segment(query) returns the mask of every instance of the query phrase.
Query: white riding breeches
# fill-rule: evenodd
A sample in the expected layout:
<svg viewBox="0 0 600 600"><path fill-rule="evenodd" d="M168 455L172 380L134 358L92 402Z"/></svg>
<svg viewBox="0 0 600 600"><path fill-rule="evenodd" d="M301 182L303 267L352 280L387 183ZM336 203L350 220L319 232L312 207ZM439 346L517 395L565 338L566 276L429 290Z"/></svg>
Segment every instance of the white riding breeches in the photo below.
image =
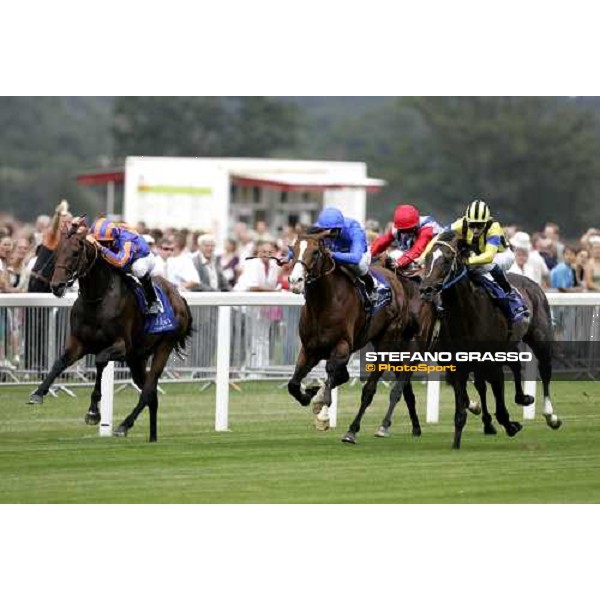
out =
<svg viewBox="0 0 600 600"><path fill-rule="evenodd" d="M502 252L498 252L495 256L492 263L487 264L483 265L478 265L471 268L471 270L475 270L482 271L488 273L497 265L506 273L510 268L514 262L514 254L511 249L507 249Z"/></svg>
<svg viewBox="0 0 600 600"><path fill-rule="evenodd" d="M131 271L134 276L140 279L151 272L155 265L155 256L151 253L146 256L142 258L135 260L131 265Z"/></svg>
<svg viewBox="0 0 600 600"><path fill-rule="evenodd" d="M362 256L358 264L357 265L347 264L343 266L345 266L360 276L363 276L368 273L369 266L371 262L371 255L370 250L367 250Z"/></svg>

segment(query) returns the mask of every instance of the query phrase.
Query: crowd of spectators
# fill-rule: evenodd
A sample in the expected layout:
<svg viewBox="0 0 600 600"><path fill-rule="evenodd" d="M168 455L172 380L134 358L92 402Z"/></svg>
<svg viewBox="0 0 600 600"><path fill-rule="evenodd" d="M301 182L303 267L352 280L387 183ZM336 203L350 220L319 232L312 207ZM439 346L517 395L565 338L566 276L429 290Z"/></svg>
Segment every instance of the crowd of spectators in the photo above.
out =
<svg viewBox="0 0 600 600"><path fill-rule="evenodd" d="M288 287L288 268L280 266L273 258L282 258L301 230L301 225L272 231L267 222L259 221L251 226L242 222L233 223L230 229L231 237L219 246L213 232L189 229L151 228L141 221L133 226L143 235L157 259L153 275L163 276L181 290L189 292L224 291L285 291ZM529 233L514 225L505 225L505 235L515 254L515 262L509 271L527 276L547 290L572 291L600 291L600 229L589 228L579 239L564 240L556 223L547 223L541 231ZM30 291L47 291L47 278L51 273L50 257L58 242L62 228L69 224L72 218L66 201L61 201L53 215L40 215L33 224L23 224L9 215L0 213L0 294ZM0 337L7 342L0 345L0 368L8 365L7 354L12 354L12 364L18 364L18 333L21 325L12 312L0 308ZM365 223L369 244L385 230L377 221L369 220ZM269 320L277 319L276 311L269 311Z"/></svg>
<svg viewBox="0 0 600 600"><path fill-rule="evenodd" d="M288 245L293 243L302 226L290 227L275 232L263 221L257 221L252 228L242 222L233 223L230 237L219 248L212 232L167 228L163 229L149 228L141 221L134 226L146 239L157 259L153 274L162 276L184 291L263 291L286 290L288 273L273 260L286 254ZM578 291L600 291L600 229L590 228L577 240L563 240L558 224L547 222L542 231L529 233L514 225L505 226L506 238L515 252L515 262L510 271L525 275L546 289ZM57 245L60 229L72 219L67 203L62 201L53 216L40 215L33 224L24 224L5 214L0 214L0 293L37 291L31 273L40 252L51 253ZM383 229L377 221L367 220L366 225L368 241L372 242Z"/></svg>

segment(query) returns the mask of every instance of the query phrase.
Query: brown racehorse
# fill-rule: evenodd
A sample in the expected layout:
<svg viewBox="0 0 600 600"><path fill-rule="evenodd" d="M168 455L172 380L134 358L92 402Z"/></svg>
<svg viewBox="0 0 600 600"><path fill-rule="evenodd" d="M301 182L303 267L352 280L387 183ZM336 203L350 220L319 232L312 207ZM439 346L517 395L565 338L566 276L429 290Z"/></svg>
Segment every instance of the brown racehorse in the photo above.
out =
<svg viewBox="0 0 600 600"><path fill-rule="evenodd" d="M446 313L440 332L440 342L445 349L456 347L473 349L483 345L502 344L504 350L510 349L510 333L506 318L484 290L472 283L467 274L466 261L468 249L454 232L449 231L441 234L433 245L426 259L424 276L420 287L423 298L430 299L441 292ZM544 404L543 413L547 423L552 429L558 429L562 423L553 410L549 388L552 372L552 348L553 334L549 306L544 292L538 285L524 277L511 276L511 281L521 292L532 317L522 332L522 340L528 344L537 358L544 391ZM462 430L466 422L466 411L469 403L466 387L469 372L475 372L479 392L486 381L490 382L496 402L496 416L500 424L504 426L508 435L513 436L521 429L520 423L511 421L504 401L504 378L501 364L488 362L482 363L456 363L457 371L450 376L455 395L455 431L453 448L460 449ZM527 404L527 398L522 394L520 376L515 382L517 390L517 402Z"/></svg>
<svg viewBox="0 0 600 600"><path fill-rule="evenodd" d="M51 283L52 292L59 297L78 279L80 290L70 314L70 335L66 348L44 381L31 396L30 403L41 404L53 381L68 367L87 354L96 354L96 379L90 406L85 418L86 423L93 425L100 422L99 402L101 398L101 380L103 371L109 361L125 361L128 365L134 382L141 390L138 404L115 431L115 435L126 435L141 411L148 405L150 420L150 442L157 441L158 381L172 351L184 351L186 339L192 334L192 317L187 303L170 283L160 277L155 280L166 293L173 307L178 326L174 331L156 334L144 334L145 317L139 309L134 294L122 275L100 258L96 246L86 239L86 229L82 227L64 234L56 253L56 263ZM146 371L147 361L152 354L150 370Z"/></svg>
<svg viewBox="0 0 600 600"><path fill-rule="evenodd" d="M364 310L355 281L355 276L336 264L325 243L328 232L300 235L292 249L293 256L289 280L292 291L305 294L306 302L301 311L299 330L302 345L296 363L295 371L288 384L288 392L303 406L308 406L317 392L323 397L313 405L313 411L320 414L317 419L327 420L327 411L331 403L331 390L349 380L347 367L351 354L371 342L376 349L384 346L397 348L397 344L411 339L419 328L409 312L409 301L405 288L392 272L380 267L375 267L389 282L392 293L391 302L370 316ZM355 444L362 416L373 399L381 373L373 372L362 389L360 410L342 441ZM320 360L325 360L327 377L322 390L317 387L302 389L302 381ZM405 396L414 431L421 431L414 405L414 395ZM394 389L399 399L410 377L403 374Z"/></svg>

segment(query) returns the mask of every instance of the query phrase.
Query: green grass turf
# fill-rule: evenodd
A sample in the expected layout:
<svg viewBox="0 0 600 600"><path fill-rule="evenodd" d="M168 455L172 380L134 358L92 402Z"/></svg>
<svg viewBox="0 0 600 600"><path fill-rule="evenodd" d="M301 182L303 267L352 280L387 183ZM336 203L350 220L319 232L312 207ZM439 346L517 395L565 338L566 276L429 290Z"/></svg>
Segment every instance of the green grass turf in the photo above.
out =
<svg viewBox="0 0 600 600"><path fill-rule="evenodd" d="M230 401L230 433L214 432L214 386L199 394L195 385L166 385L167 394L160 397L158 444L148 444L148 413L143 413L127 438L99 438L96 428L82 423L89 402L89 389L78 389L78 399L68 397L48 398L43 406L25 405L30 389L0 387L0 503L595 503L600 502L600 391L599 383L557 382L552 385L555 409L564 422L560 431L549 430L541 416L540 402L535 421L522 421L522 409L513 404L510 386L508 406L514 420L521 420L525 427L515 438L508 438L501 428L497 436L483 436L480 418L469 415L461 451L451 450L453 404L449 389L443 386L441 418L438 424L425 424L425 385L415 384L423 432L421 438L412 438L405 403L398 405L390 439L379 439L372 436L387 407L387 389L382 386L368 412L356 447L339 442L359 405L359 386L341 389L338 428L324 433L313 430L311 412L298 404L274 383L244 383L242 393L232 391ZM115 424L134 406L134 394L128 391L116 396Z"/></svg>

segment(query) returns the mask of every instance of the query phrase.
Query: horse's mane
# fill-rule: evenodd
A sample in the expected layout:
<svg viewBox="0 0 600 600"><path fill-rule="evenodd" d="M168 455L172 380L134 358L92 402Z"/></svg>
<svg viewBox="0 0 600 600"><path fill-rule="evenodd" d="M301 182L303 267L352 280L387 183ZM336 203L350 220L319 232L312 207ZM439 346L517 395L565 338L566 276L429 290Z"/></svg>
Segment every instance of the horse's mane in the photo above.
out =
<svg viewBox="0 0 600 600"><path fill-rule="evenodd" d="M439 235L437 239L439 241L447 242L451 242L455 240L457 236L456 232L452 230L446 230L439 234Z"/></svg>
<svg viewBox="0 0 600 600"><path fill-rule="evenodd" d="M314 235L321 233L322 233L323 229L315 226L308 226L305 231L300 234L299 237L309 236Z"/></svg>

